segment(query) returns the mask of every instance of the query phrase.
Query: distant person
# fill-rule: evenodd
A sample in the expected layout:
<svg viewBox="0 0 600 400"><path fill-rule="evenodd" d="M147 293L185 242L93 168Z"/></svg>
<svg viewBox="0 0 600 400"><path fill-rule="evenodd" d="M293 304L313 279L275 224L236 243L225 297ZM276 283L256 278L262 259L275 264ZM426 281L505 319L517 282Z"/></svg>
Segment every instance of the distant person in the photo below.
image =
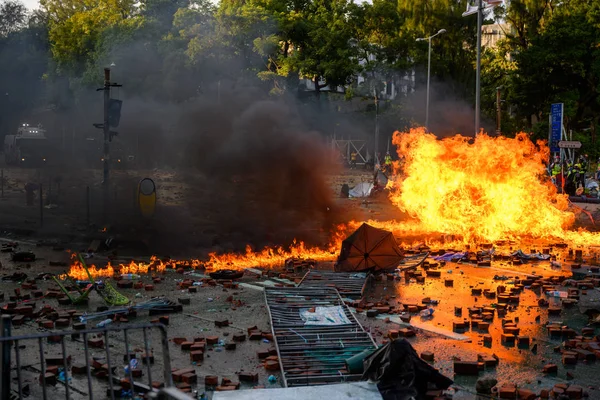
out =
<svg viewBox="0 0 600 400"><path fill-rule="evenodd" d="M358 154L354 151L353 151L350 156L350 167L351 169L355 169L356 168L357 156Z"/></svg>
<svg viewBox="0 0 600 400"><path fill-rule="evenodd" d="M387 152L384 159L384 168L387 174L391 174L392 170L392 160L391 156L389 152Z"/></svg>

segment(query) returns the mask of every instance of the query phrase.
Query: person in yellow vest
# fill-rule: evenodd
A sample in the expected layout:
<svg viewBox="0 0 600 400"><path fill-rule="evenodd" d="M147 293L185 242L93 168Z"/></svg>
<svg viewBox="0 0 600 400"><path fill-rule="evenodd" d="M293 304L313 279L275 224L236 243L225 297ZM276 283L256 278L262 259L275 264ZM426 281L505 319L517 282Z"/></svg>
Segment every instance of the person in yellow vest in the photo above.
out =
<svg viewBox="0 0 600 400"><path fill-rule="evenodd" d="M392 160L391 156L389 152L387 152L384 159L385 165L390 166L392 165Z"/></svg>
<svg viewBox="0 0 600 400"><path fill-rule="evenodd" d="M554 180L559 173L560 175L561 170L560 159L559 157L555 157L554 161L551 166L551 175Z"/></svg>
<svg viewBox="0 0 600 400"><path fill-rule="evenodd" d="M357 157L357 153L354 151L353 151L350 156L350 165L351 169L354 169L356 166Z"/></svg>

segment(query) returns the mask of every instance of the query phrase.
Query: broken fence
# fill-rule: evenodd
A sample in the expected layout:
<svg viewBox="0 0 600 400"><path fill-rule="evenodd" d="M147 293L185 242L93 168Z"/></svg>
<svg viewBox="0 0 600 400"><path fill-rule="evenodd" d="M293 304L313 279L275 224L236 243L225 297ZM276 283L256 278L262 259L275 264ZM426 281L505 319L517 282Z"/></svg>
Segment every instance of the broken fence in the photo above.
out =
<svg viewBox="0 0 600 400"><path fill-rule="evenodd" d="M337 289L340 295L352 298L362 297L368 282L371 278L370 274L358 272L349 273L343 272L317 271L310 269L305 275L298 286L303 287L327 287Z"/></svg>
<svg viewBox="0 0 600 400"><path fill-rule="evenodd" d="M335 288L301 288L266 288L264 293L267 304L284 384L284 387L319 385L361 380L362 375L350 372L345 361L369 349L376 349L376 344L370 334L366 332L345 304ZM318 307L341 306L350 324L322 326L306 325L299 314L301 310Z"/></svg>
<svg viewBox="0 0 600 400"><path fill-rule="evenodd" d="M31 335L11 336L11 323L10 316L2 316L2 335L0 339L0 399L51 399L106 398L115 399L135 393L152 393L159 398L187 398L179 392L177 397L155 388L159 385L170 389L173 385L166 328L161 324L128 325L69 331L50 332ZM139 368L132 368L134 359L139 361Z"/></svg>

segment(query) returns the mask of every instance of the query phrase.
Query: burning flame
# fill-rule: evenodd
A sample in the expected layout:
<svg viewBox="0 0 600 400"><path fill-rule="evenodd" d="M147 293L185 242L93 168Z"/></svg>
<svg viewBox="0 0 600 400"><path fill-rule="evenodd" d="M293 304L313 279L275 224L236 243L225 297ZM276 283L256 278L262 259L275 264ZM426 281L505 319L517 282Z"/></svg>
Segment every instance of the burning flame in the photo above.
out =
<svg viewBox="0 0 600 400"><path fill-rule="evenodd" d="M392 203L410 216L411 220L367 221L370 225L391 231L410 245L411 237L434 247L441 242L427 242L427 235L450 235L441 245L487 242L512 241L524 244L533 241L562 241L572 246L600 246L600 234L582 230L569 230L575 220L575 214L569 210L568 196L559 194L546 175L545 166L549 157L549 148L542 142L532 143L524 132L514 138L494 137L482 134L470 139L459 135L441 140L419 128L405 133L395 132L393 141L403 162L394 164L398 176L390 178L388 186ZM284 265L287 260L295 258L327 261L335 259L343 239L361 223L353 221L335 228L328 245L323 248L310 246L299 240L288 247L268 247L254 252L249 245L243 254L222 254L210 253L207 261L162 261L154 256L148 264L131 262L114 266L109 262L104 268L88 267L92 277L111 277L121 274L141 274L184 266L209 270L231 269L238 270L255 267L273 268ZM68 274L75 279L88 280L87 274L78 260L74 259Z"/></svg>
<svg viewBox="0 0 600 400"><path fill-rule="evenodd" d="M391 202L415 219L417 223L395 222L382 223L394 231L450 234L460 236L465 243L511 240L520 241L525 238L563 240L571 244L600 244L600 235L581 230L569 231L575 220L575 214L569 210L568 196L559 194L546 174L545 168L549 155L549 149L543 142L533 143L523 132L514 138L493 137L482 133L473 139L458 135L440 140L432 134L427 134L422 127L406 133L394 132L393 143L397 145L399 155L404 158L403 166L395 165L401 174L389 182Z"/></svg>
<svg viewBox="0 0 600 400"><path fill-rule="evenodd" d="M120 264L114 267L109 261L105 267L87 266L88 270L93 278L110 278L124 274L145 274L149 272L163 272L168 268L176 268L180 266L189 267L195 269L203 268L210 271L223 269L240 270L256 267L270 268L283 266L288 259L311 259L315 261L327 261L335 259L342 241L351 230L357 227L359 223L353 223L339 225L332 234L330 242L325 249L313 246L308 246L302 241L294 242L287 249L281 246L273 247L267 247L259 251L253 251L250 246L246 246L246 252L242 254L222 254L210 253L207 261L194 260L184 261L169 260L164 262L153 255L149 264L132 262L128 264ZM72 278L78 280L88 280L89 278L83 266L73 253L68 275Z"/></svg>
<svg viewBox="0 0 600 400"><path fill-rule="evenodd" d="M132 261L128 264L120 264L116 267L109 261L105 267L97 267L94 265L88 265L87 268L90 274L94 278L110 278L124 274L145 274L152 272L163 273L166 269L169 263L166 263L152 255L150 263L137 263ZM89 277L75 253L73 253L71 257L71 265L68 274L70 277L76 280L88 280Z"/></svg>

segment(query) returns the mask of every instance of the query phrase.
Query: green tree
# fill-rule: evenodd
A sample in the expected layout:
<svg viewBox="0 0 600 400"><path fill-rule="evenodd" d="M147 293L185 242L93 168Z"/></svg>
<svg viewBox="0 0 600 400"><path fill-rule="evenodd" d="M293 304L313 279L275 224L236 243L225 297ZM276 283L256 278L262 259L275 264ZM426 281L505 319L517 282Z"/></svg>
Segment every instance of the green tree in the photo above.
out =
<svg viewBox="0 0 600 400"><path fill-rule="evenodd" d="M0 37L6 37L12 33L17 32L27 26L27 10L24 4L17 0L5 0L0 3Z"/></svg>
<svg viewBox="0 0 600 400"><path fill-rule="evenodd" d="M86 64L93 63L102 44L103 34L109 30L119 29L125 32L130 32L138 28L143 21L134 0L40 0L41 9L47 14L49 23L49 38L54 59L57 63L59 70L78 74L82 72Z"/></svg>
<svg viewBox="0 0 600 400"><path fill-rule="evenodd" d="M3 25L0 37L0 110L0 141L4 134L15 131L18 123L23 119L28 119L35 108L41 106L44 99L44 83L42 78L47 66L48 50L45 21L42 15L38 13L31 16L23 13L23 6L14 2L7 2L2 4L0 10L4 13L4 7L11 3L8 9L16 13L11 16L3 15Z"/></svg>

